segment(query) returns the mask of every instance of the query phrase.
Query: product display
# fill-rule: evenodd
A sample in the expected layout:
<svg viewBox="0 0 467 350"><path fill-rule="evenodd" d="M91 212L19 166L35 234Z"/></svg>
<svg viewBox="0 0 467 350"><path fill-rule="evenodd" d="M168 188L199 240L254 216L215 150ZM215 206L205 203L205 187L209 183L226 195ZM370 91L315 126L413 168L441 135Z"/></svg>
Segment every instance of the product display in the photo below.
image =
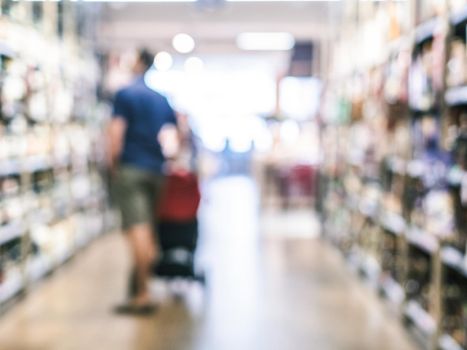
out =
<svg viewBox="0 0 467 350"><path fill-rule="evenodd" d="M6 17L2 17L0 35L0 305L21 291L29 282L37 280L59 266L90 240L105 229L104 215L107 209L102 174L102 135L95 94L97 73L94 58L71 55L77 42L52 40L26 24L19 24ZM17 3L2 2L2 13L7 15L17 10ZM39 55L45 51L48 55Z"/></svg>
<svg viewBox="0 0 467 350"><path fill-rule="evenodd" d="M354 58L351 64L343 62L350 33L336 45L337 52L342 52L342 59L334 62L336 73L331 78L322 109L324 124L322 128L322 143L325 154L321 177L326 189L320 188L321 195L327 203L322 208L325 235L340 248L349 259L383 295L387 297L430 349L466 349L467 260L466 247L467 236L466 165L467 143L466 44L467 4L455 0L448 8L443 1L424 2L418 1L415 7L419 21L415 29L404 32L395 40L388 34L373 38L384 42L367 43L368 47L385 45L389 48L385 59L375 56L370 60ZM369 15L368 25L362 25L352 34L364 36L369 31L381 30ZM375 18L382 12L394 14L389 6L376 6Z"/></svg>
<svg viewBox="0 0 467 350"><path fill-rule="evenodd" d="M445 311L442 321L442 327L446 332L450 336L459 344L466 348L467 346L467 332L466 328L467 314L467 302L465 297L467 293L467 286L465 282L466 274L463 274L455 268L447 267L445 271L444 282L445 287L442 291L442 306Z"/></svg>

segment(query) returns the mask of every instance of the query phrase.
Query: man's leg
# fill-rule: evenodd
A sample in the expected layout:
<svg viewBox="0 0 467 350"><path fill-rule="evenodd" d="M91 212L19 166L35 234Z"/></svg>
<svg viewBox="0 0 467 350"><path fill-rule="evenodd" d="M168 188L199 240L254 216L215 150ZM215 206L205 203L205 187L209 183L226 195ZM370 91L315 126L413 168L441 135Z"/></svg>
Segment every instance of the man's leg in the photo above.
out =
<svg viewBox="0 0 467 350"><path fill-rule="evenodd" d="M138 283L137 270L133 260L133 266L130 273L127 290L128 295L128 299L133 300L138 293ZM149 272L149 277L150 279L154 272L153 270L158 257L159 250L157 242L157 232L153 229L152 235L152 239L154 251L154 257L150 263ZM153 254L149 253L150 257Z"/></svg>
<svg viewBox="0 0 467 350"><path fill-rule="evenodd" d="M147 188L148 178L148 174L137 169L126 166L122 166L119 170L115 179L115 188L116 198L120 207L122 216L122 224L126 238L128 242L133 262L132 267L129 286L129 301L116 307L115 311L118 313L148 313L154 310L150 300L150 295L148 289L148 281L150 277L150 272L155 256L155 248L151 225L154 215L154 205L151 198L150 188Z"/></svg>
<svg viewBox="0 0 467 350"><path fill-rule="evenodd" d="M151 268L155 258L155 248L152 231L152 228L150 224L139 224L130 228L127 235L133 257L135 269L134 267L136 286L136 292L134 296L134 302L137 304L147 304L150 300L150 296L148 290L148 284L151 274Z"/></svg>
<svg viewBox="0 0 467 350"><path fill-rule="evenodd" d="M133 299L137 294L138 291L137 282L136 268L134 266L131 271L128 283L128 297L129 299Z"/></svg>

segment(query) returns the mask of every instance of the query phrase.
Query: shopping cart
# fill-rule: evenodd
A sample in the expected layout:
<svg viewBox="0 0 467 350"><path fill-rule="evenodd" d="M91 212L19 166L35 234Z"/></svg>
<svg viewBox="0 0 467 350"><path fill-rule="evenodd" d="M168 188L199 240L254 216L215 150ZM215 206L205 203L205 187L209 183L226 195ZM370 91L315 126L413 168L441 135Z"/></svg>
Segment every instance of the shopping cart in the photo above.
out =
<svg viewBox="0 0 467 350"><path fill-rule="evenodd" d="M279 171L279 188L282 201L284 208L288 208L294 203L299 203L303 202L307 203L312 201L316 193L316 179L315 169L313 166L306 164L296 164L292 166L285 167Z"/></svg>
<svg viewBox="0 0 467 350"><path fill-rule="evenodd" d="M199 236L197 214L201 198L197 176L190 172L184 171L172 172L168 177L162 199L156 214L159 218L157 226L157 231L161 253L160 258L154 269L154 273L158 278L166 280L182 280L195 281L201 283L204 287L206 280L204 273L196 269L195 262L195 255Z"/></svg>

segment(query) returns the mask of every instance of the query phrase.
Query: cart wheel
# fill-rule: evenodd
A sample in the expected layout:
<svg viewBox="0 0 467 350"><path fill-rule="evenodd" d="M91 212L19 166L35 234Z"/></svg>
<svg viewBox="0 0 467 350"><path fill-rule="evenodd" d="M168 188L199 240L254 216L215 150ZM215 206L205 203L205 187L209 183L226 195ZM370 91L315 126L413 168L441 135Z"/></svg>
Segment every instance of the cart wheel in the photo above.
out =
<svg viewBox="0 0 467 350"><path fill-rule="evenodd" d="M184 300L184 297L186 293L187 287L186 288L186 283L187 282L182 279L175 279L170 282L170 288L171 294L174 299L176 302L180 302Z"/></svg>
<svg viewBox="0 0 467 350"><path fill-rule="evenodd" d="M195 281L196 281L201 284L202 287L205 288L206 288L207 282L206 277L204 273L202 273L197 275L196 274Z"/></svg>

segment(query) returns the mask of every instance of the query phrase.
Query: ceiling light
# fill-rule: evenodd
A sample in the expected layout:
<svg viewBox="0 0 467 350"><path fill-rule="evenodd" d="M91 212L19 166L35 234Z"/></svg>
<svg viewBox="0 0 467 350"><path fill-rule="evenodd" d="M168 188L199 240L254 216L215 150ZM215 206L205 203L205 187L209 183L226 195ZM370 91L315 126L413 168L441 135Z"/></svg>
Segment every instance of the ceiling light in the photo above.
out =
<svg viewBox="0 0 467 350"><path fill-rule="evenodd" d="M152 3L150 2L159 3L182 3L187 2L191 3L193 2L197 2L197 0L80 0L86 2L91 2L114 3ZM228 2L323 2L321 1L328 2L340 2L344 0L225 0ZM361 1L365 1L382 2L387 0L358 0ZM392 0L398 2L404 2L409 0ZM27 0L30 1L44 1L42 0ZM63 1L61 0L52 0L55 1ZM79 1L77 0L70 0L73 1ZM19 1L21 0L14 0Z"/></svg>
<svg viewBox="0 0 467 350"><path fill-rule="evenodd" d="M173 47L179 52L184 54L189 53L193 51L195 47L195 42L193 38L189 35L184 33L180 33L176 35L175 35L172 41Z"/></svg>
<svg viewBox="0 0 467 350"><path fill-rule="evenodd" d="M284 51L292 49L295 44L294 36L289 33L281 32L268 32L262 33L258 32L254 33L252 32L250 33L242 33L238 35L236 41L239 48L243 50L262 51Z"/></svg>
<svg viewBox="0 0 467 350"><path fill-rule="evenodd" d="M189 57L185 62L184 66L185 70L189 73L198 73L202 71L204 67L204 62L198 57Z"/></svg>
<svg viewBox="0 0 467 350"><path fill-rule="evenodd" d="M166 3L191 2L195 2L198 0L132 0L82 0L84 2L89 2L118 3L148 3L155 2ZM39 1L37 0L31 0L34 1ZM78 1L76 0L71 0L74 1ZM38 0L41 1L43 0Z"/></svg>
<svg viewBox="0 0 467 350"><path fill-rule="evenodd" d="M167 52L164 51L160 52L156 55L154 60L154 64L157 70L162 72L170 70L173 64L173 59L171 55Z"/></svg>

